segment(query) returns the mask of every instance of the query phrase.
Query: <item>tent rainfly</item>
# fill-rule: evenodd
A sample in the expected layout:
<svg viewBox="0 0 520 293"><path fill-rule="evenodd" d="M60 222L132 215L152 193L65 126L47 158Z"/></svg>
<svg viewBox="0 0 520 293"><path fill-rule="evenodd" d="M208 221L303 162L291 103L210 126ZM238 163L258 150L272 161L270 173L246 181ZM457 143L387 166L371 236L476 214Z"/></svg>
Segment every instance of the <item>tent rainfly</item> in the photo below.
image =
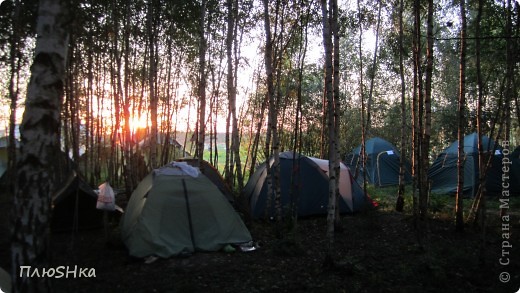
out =
<svg viewBox="0 0 520 293"><path fill-rule="evenodd" d="M204 174L212 183L218 187L218 188L226 197L231 203L234 203L234 198L233 193L231 189L217 169L213 166L207 161L203 160L202 162L197 159L189 158L184 158L177 161L181 162L185 162L193 167L199 168L202 174Z"/></svg>
<svg viewBox="0 0 520 293"><path fill-rule="evenodd" d="M400 153L394 145L387 141L379 137L375 137L367 140L365 143L366 163L366 175L368 183L378 187L391 186L399 184L400 158ZM359 184L362 184L364 176L362 163L360 159L361 146L357 146L351 153L346 156L345 161L346 165L350 168ZM409 162L405 160L405 182L407 183L411 182L411 167Z"/></svg>
<svg viewBox="0 0 520 293"><path fill-rule="evenodd" d="M101 210L96 209L97 195L93 189L73 171L67 180L61 184L61 188L53 195L52 202L52 213L51 230L54 232L61 232L79 230L95 229L103 227L103 214Z"/></svg>
<svg viewBox="0 0 520 293"><path fill-rule="evenodd" d="M458 141L455 141L438 156L429 168L428 175L431 182L431 192L437 194L455 194L457 187L457 171L458 149ZM463 189L466 196L473 197L477 192L479 183L478 150L477 133L472 133L464 137L464 184ZM486 191L488 195L500 195L502 187L502 161L503 155L501 146L497 144L487 136L482 135L482 144L484 152L492 155L492 164L486 175Z"/></svg>
<svg viewBox="0 0 520 293"><path fill-rule="evenodd" d="M85 182L81 175L76 172L73 167L74 163L63 151L56 154L56 163L58 172L57 177L56 191L52 194L52 214L50 226L52 232L62 232L103 228L103 211L96 209L97 195L93 188ZM6 171L0 177L0 189L8 190L12 187L12 183L9 179L12 175L10 171ZM0 158L1 156L1 147L0 149ZM1 162L0 164L0 172L1 170Z"/></svg>
<svg viewBox="0 0 520 293"><path fill-rule="evenodd" d="M132 256L139 257L156 256L164 258L199 251L218 251L228 244L238 244L252 241L251 235L240 217L234 210L226 198L212 182L196 168L190 166L184 162L175 162L161 168L154 170L142 180L132 194L121 222L122 239Z"/></svg>
<svg viewBox="0 0 520 293"><path fill-rule="evenodd" d="M281 205L286 210L296 210L298 216L302 217L327 213L328 199L328 161L296 154L292 152L281 152L280 157L280 175ZM247 183L244 189L244 196L249 199L251 216L256 219L266 216L271 217L275 215L274 200L273 194L268 196L267 177L267 169L265 163L258 167ZM339 190L341 196L339 206L341 213L350 213L362 210L373 203L363 192L359 185L352 179L349 169L342 163L340 167ZM272 157L270 163L271 167L273 163ZM293 209L290 207L298 207Z"/></svg>

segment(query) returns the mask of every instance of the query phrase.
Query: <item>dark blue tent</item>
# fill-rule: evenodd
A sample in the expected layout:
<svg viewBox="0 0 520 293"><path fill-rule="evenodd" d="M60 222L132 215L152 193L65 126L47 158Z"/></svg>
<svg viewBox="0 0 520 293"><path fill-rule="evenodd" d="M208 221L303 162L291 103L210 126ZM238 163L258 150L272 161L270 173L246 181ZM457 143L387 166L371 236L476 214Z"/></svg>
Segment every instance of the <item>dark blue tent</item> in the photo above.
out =
<svg viewBox="0 0 520 293"><path fill-rule="evenodd" d="M391 186L399 184L400 154L395 146L382 138L377 137L369 139L365 142L366 164L366 175L368 183L375 185L377 187ZM363 172L362 163L360 159L361 146L358 146L349 154L345 157L345 162L352 171L359 184L362 184L363 180ZM411 167L409 162L405 160L405 182L411 182Z"/></svg>
<svg viewBox="0 0 520 293"><path fill-rule="evenodd" d="M296 154L295 157L292 152L282 152L280 156L280 177L281 199L282 206L285 212L296 206L298 216L307 216L323 214L327 214L328 198L328 161ZM266 163L260 165L244 187L244 196L249 199L252 218L261 218L266 215L275 216L274 199L273 194L268 195ZM341 163L340 181L339 179L341 197L339 206L342 213L350 213L362 210L372 202L363 192L359 185L354 181L347 167ZM271 167L274 159L270 159Z"/></svg>
<svg viewBox="0 0 520 293"><path fill-rule="evenodd" d="M95 192L76 172L72 171L69 177L59 185L60 189L53 195L52 202L53 211L52 213L51 230L54 232L59 232L81 230L95 229L103 227L103 211L96 209L97 195Z"/></svg>
<svg viewBox="0 0 520 293"><path fill-rule="evenodd" d="M429 169L428 176L431 182L431 189L432 193L445 194L452 194L456 193L458 176L457 173L458 147L458 141L455 141L436 158ZM478 189L479 179L478 156L478 137L475 132L464 137L464 184L463 189L466 196L474 197ZM502 160L503 156L501 146L497 144L487 136L482 135L482 145L485 153L493 156L491 165L486 175L486 190L488 195L499 195L501 192Z"/></svg>

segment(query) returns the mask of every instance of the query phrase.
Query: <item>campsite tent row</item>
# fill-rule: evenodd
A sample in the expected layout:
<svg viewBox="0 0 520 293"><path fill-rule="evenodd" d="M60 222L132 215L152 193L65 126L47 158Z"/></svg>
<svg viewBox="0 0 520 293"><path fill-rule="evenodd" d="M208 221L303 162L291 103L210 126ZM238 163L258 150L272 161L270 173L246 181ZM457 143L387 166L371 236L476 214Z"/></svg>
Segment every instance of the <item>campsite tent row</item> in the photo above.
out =
<svg viewBox="0 0 520 293"><path fill-rule="evenodd" d="M187 162L176 162L155 170L141 181L131 197L121 222L122 238L132 256L145 257L151 255L166 257L199 251L216 251L228 244L235 244L251 242L252 238L247 228L226 197L210 179L197 168L182 163L188 163L197 167L196 162L188 160ZM282 202L285 208L297 202L299 217L326 213L328 198L328 161L288 153L281 153L281 170L280 174ZM267 203L266 169L264 164L251 177L244 190L244 194L251 201L251 215L257 219L266 213L274 214L274 210ZM342 212L355 212L372 203L363 193L350 174L347 167L342 164L339 182L341 195L340 208ZM291 182L296 182L296 187L290 197ZM208 170L206 165L202 170Z"/></svg>
<svg viewBox="0 0 520 293"><path fill-rule="evenodd" d="M380 138L373 138L366 141L365 146L367 158L366 167L366 176L368 183L378 187L397 185L399 176L399 152L391 143ZM431 185L431 191L435 194L455 194L457 185L457 175L458 141L456 141L440 153L429 168L428 175ZM473 196L477 193L479 178L477 133L466 135L464 141L464 193L468 196ZM500 195L502 188L502 161L504 154L500 145L495 145L494 141L483 134L482 141L484 152L491 155L491 165L486 174L486 191L488 195ZM513 152L509 153L507 158L510 162L508 171L511 194L520 194L520 148ZM360 160L361 145L346 156L345 161L354 174L358 182L362 183L364 176ZM405 176L406 182L411 182L410 164L405 161Z"/></svg>

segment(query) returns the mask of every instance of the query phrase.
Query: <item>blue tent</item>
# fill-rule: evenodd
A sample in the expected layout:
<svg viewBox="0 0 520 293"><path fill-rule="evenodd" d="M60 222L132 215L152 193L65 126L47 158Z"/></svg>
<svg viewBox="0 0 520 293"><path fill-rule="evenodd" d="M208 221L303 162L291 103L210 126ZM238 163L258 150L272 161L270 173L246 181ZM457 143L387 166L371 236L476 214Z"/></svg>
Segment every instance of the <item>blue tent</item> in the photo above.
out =
<svg viewBox="0 0 520 293"><path fill-rule="evenodd" d="M396 147L389 142L379 137L369 139L365 142L366 164L366 175L368 183L375 185L377 187L391 186L399 184L400 154ZM346 156L345 162L353 172L355 177L359 184L362 184L364 178L362 163L360 159L361 145L354 149L351 153ZM405 160L405 182L411 182L411 167L409 162Z"/></svg>
<svg viewBox="0 0 520 293"><path fill-rule="evenodd" d="M323 214L327 214L328 198L328 161L296 154L292 152L282 152L280 156L280 175L281 203L284 211L290 211L292 207L296 208L299 217ZM258 218L275 215L274 198L273 194L268 195L266 163L258 167L247 183L244 189L244 196L249 199L252 218ZM352 177L349 170L345 165L341 163L340 170L340 191L341 197L339 206L341 213L350 213L362 210L372 203ZM272 157L270 163L271 167L273 163Z"/></svg>
<svg viewBox="0 0 520 293"><path fill-rule="evenodd" d="M438 156L429 168L428 175L431 182L431 189L432 193L445 194L456 194L458 175L457 171L458 149L458 141L455 141ZM464 136L464 184L463 189L466 196L472 197L477 193L479 182L478 149L477 132ZM493 156L491 166L486 175L486 189L488 195L497 195L501 193L501 179L502 174L501 167L503 155L501 147L488 137L484 135L482 137L482 145L485 153Z"/></svg>

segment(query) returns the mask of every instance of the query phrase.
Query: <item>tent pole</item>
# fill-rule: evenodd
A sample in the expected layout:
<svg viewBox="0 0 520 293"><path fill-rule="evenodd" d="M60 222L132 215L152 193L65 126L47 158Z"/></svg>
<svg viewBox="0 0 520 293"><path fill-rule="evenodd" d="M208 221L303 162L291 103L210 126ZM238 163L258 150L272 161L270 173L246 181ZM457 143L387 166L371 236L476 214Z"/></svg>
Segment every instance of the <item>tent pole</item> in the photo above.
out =
<svg viewBox="0 0 520 293"><path fill-rule="evenodd" d="M188 219L189 225L190 236L193 248L193 250L194 252L196 247L193 230L193 226L190 208L189 199L188 195L187 190L185 179L182 179L182 182L184 194L186 205Z"/></svg>

